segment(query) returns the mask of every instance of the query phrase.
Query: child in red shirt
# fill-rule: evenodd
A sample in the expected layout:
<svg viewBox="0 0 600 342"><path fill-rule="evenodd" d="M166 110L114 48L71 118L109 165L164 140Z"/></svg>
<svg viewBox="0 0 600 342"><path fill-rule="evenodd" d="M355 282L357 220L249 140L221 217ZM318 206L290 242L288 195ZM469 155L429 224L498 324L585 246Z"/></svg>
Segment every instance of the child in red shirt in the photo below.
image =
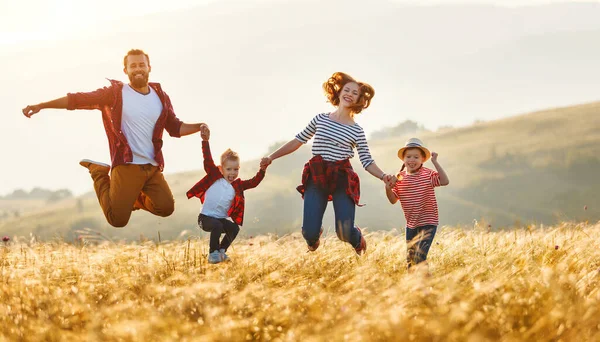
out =
<svg viewBox="0 0 600 342"><path fill-rule="evenodd" d="M386 185L386 195L391 204L395 204L399 199L405 215L406 223L407 258L408 269L412 266L426 261L427 255L439 224L438 209L434 187L449 185L449 178L437 160L438 153L432 153L423 145L422 141L416 138L411 138L398 152L398 156L404 163L397 177L399 181L393 186ZM437 171L424 167L423 164L430 158Z"/></svg>

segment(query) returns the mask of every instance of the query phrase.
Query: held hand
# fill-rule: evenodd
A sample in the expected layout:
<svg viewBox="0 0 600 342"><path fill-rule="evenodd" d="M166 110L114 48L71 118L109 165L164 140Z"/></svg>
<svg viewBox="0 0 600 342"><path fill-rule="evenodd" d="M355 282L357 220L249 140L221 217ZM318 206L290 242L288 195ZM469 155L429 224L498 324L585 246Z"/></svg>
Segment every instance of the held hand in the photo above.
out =
<svg viewBox="0 0 600 342"><path fill-rule="evenodd" d="M27 105L22 111L24 115L28 118L37 113L41 110L41 107L38 105Z"/></svg>
<svg viewBox="0 0 600 342"><path fill-rule="evenodd" d="M431 160L433 163L437 162L438 153L434 152L432 152L431 155Z"/></svg>
<svg viewBox="0 0 600 342"><path fill-rule="evenodd" d="M260 162L260 167L265 169L272 163L272 159L269 157L263 157Z"/></svg>
<svg viewBox="0 0 600 342"><path fill-rule="evenodd" d="M386 185L386 187L393 188L396 184L398 182L398 178L396 176L392 175L386 174L383 179L383 180Z"/></svg>
<svg viewBox="0 0 600 342"><path fill-rule="evenodd" d="M200 126L200 132L201 136L204 141L208 141L210 137L210 130L208 126L206 124L202 123Z"/></svg>
<svg viewBox="0 0 600 342"><path fill-rule="evenodd" d="M391 190L392 190L394 186L391 183L384 180L384 184L386 189Z"/></svg>
<svg viewBox="0 0 600 342"><path fill-rule="evenodd" d="M269 164L263 164L262 159L261 160L259 164L259 168L264 171L266 171L267 167L268 169Z"/></svg>

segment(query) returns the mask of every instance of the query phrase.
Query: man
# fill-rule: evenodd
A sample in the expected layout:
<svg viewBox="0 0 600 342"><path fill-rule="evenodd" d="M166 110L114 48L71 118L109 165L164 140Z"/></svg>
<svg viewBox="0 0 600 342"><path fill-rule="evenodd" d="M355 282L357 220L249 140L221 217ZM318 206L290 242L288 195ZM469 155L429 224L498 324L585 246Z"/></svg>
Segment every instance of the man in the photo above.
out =
<svg viewBox="0 0 600 342"><path fill-rule="evenodd" d="M148 55L141 50L133 49L128 52L124 58L124 72L129 76L129 84L114 80L110 80L111 85L91 92L83 93L70 93L66 96L51 101L25 107L22 112L28 118L45 108L68 109L97 109L101 111L106 134L108 138L112 166L85 159L79 163L89 170L100 205L109 224L115 227L124 227L128 222L133 210L143 209L162 217L170 216L174 210L174 199L170 189L163 176L164 161L162 151L162 135L164 129L173 137L185 136L204 130L207 126L202 123L190 124L184 123L176 117L169 98L158 83L148 82L151 67Z"/></svg>

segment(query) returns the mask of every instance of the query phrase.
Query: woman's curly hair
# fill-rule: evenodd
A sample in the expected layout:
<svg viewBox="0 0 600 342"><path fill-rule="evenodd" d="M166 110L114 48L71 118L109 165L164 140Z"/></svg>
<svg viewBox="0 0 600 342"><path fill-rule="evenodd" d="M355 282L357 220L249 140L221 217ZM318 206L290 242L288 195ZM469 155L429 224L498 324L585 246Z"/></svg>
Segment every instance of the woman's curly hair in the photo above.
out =
<svg viewBox="0 0 600 342"><path fill-rule="evenodd" d="M364 109L368 108L374 95L374 89L368 84L356 81L353 77L341 72L336 72L322 85L329 102L337 107L340 101L339 96L341 91L346 84L352 82L357 83L359 87L359 96L356 104L350 106L350 110L355 114L359 113Z"/></svg>

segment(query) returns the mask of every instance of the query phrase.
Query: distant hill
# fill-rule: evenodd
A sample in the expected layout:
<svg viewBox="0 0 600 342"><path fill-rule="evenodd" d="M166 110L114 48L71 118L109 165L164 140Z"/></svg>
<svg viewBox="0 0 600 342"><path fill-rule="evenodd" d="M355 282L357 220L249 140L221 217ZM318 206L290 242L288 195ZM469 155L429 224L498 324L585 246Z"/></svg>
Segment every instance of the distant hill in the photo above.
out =
<svg viewBox="0 0 600 342"><path fill-rule="evenodd" d="M71 191L67 189L50 190L37 187L28 192L22 189L18 189L9 194L4 196L0 196L0 200L17 200L38 199L50 201L55 201L67 198L74 196Z"/></svg>
<svg viewBox="0 0 600 342"><path fill-rule="evenodd" d="M451 178L451 185L437 190L442 225L459 225L472 226L475 219L481 224L490 224L494 230L510 225L547 224L567 220L600 221L600 183L597 179L600 169L600 102L570 107L551 109L478 124L435 132L426 132L419 136L427 146L440 154L439 159ZM176 213L165 220L142 212L135 212L129 225L123 229L112 229L105 223L96 199L89 196L76 200L64 201L50 208L16 218L5 218L0 225L0 234L34 234L46 237L57 235L69 238L75 238L77 229L90 228L116 238L138 239L140 235L155 236L159 230L163 239L174 239L185 230L197 235L196 222L201 203L196 199L187 200L184 193L205 174L203 170L166 175L176 198ZM267 172L267 176L259 187L246 193L247 205L245 223L242 234L251 235L264 232L283 233L300 230L303 203L295 188L299 183L301 168L310 156L310 146L304 146L297 152L274 162ZM403 227L404 219L399 205L390 205L386 200L381 182L366 173L354 159L354 165L361 178L362 201L367 206L357 209L357 223L372 230L389 229ZM397 150L409 136L397 136L370 142L372 153L378 165L388 172L396 171L402 165L396 157ZM243 162L241 173L242 177L250 177L257 171L258 160ZM331 205L324 220L324 227L332 227L333 221Z"/></svg>
<svg viewBox="0 0 600 342"><path fill-rule="evenodd" d="M406 135L415 135L422 132L426 131L425 127L414 121L410 120L405 120L407 121L402 122L395 126L391 127L386 127L380 130L375 131L371 133L369 137L370 141L375 140L387 139L389 138Z"/></svg>

